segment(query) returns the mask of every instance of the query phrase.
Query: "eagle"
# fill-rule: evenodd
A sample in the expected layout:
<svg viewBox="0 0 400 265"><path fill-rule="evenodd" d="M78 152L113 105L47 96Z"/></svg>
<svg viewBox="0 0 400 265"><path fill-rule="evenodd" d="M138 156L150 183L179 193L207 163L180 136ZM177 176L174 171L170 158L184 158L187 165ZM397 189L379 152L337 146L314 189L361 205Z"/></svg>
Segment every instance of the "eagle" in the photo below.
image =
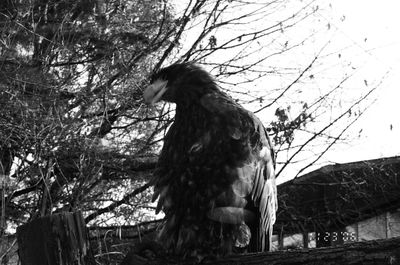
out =
<svg viewBox="0 0 400 265"><path fill-rule="evenodd" d="M246 252L258 252L270 250L273 225L276 219L277 201L277 192L275 180L275 156L271 142L262 123L254 114L243 107L221 90L214 77L195 63L188 62L174 64L153 73L150 78L150 83L143 93L144 102L151 105L161 100L176 104L174 121L165 136L163 145L156 168L150 182L154 189L153 202L158 199L156 213L162 210L166 215L158 232L157 238L169 253L186 257L217 256Z"/></svg>

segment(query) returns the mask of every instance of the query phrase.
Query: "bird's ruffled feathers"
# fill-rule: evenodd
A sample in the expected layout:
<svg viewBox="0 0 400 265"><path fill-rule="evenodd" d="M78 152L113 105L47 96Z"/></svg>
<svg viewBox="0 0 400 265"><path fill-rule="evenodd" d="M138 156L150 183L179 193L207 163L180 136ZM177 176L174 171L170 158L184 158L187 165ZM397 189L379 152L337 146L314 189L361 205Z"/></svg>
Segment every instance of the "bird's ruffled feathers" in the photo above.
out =
<svg viewBox="0 0 400 265"><path fill-rule="evenodd" d="M271 243L272 227L276 219L277 201L277 193L275 181L275 160L272 146L265 129L259 119L217 88L209 89L201 88L208 93L201 96L198 101L188 105L184 108L178 104L174 123L167 133L155 175L151 182L155 190L154 199L159 199L157 211L162 209L166 214L166 220L160 232L164 245L177 253L191 255L199 249L209 253L216 249L214 253L225 249L229 250L234 241L240 238L239 245L246 245L247 229L242 223L257 223L256 235L251 235L252 240L257 239L256 251L266 251L266 244ZM259 223L251 221L259 215ZM240 236L234 236L237 231ZM185 89L197 89L193 88L185 87ZM214 85L211 81L206 83Z"/></svg>

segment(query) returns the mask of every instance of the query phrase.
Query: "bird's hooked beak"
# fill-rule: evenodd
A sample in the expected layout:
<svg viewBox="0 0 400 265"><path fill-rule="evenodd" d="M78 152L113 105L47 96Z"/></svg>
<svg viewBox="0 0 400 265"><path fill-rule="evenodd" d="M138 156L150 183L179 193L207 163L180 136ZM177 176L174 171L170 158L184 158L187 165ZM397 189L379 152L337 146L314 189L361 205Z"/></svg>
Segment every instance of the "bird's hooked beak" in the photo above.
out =
<svg viewBox="0 0 400 265"><path fill-rule="evenodd" d="M168 88L167 85L168 81L158 79L146 88L143 93L143 97L146 104L152 105L159 101Z"/></svg>

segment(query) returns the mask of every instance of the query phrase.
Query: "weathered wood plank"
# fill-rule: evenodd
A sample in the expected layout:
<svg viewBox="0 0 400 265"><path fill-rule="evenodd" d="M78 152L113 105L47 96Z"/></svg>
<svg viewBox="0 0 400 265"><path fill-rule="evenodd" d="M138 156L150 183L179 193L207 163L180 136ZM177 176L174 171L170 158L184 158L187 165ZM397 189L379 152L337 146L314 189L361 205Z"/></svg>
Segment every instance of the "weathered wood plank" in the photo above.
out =
<svg viewBox="0 0 400 265"><path fill-rule="evenodd" d="M94 264L94 259L90 249L85 223L82 214L79 212L73 213L65 212L39 218L17 228L17 238L19 249L19 256L22 265L44 265L49 264L54 265L58 264L69 265L77 264L84 265Z"/></svg>
<svg viewBox="0 0 400 265"><path fill-rule="evenodd" d="M262 253L255 253L229 256L222 259L205 259L200 264L227 265L318 265L370 265L377 264L400 265L400 237L390 239L361 242L357 242L334 247L295 250L287 251L281 251ZM164 259L159 256L154 258L150 258L143 257L134 253L129 253L122 264L126 265L149 264L157 265L166 264L192 265L197 263L193 261L173 261L169 258Z"/></svg>

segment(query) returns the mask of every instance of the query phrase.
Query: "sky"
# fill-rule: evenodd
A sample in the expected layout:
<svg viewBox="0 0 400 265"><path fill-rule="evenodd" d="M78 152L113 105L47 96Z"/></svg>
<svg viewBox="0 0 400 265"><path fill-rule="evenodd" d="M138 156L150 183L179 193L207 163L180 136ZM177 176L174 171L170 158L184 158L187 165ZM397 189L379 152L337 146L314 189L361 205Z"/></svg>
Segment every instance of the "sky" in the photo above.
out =
<svg viewBox="0 0 400 265"><path fill-rule="evenodd" d="M365 76L372 79L381 77L383 72L389 71L378 92L377 100L354 127L354 131L362 130L360 139L354 141L344 150L334 150L327 158L333 162L344 162L398 155L400 155L400 119L398 115L400 111L400 27L400 17L397 13L400 9L400 2L395 0L375 1L370 0L366 1L356 0L349 1L341 0L334 0L332 6L334 15L338 17L346 16L343 22L334 24L343 38L352 41L359 51L356 56L365 63Z"/></svg>

